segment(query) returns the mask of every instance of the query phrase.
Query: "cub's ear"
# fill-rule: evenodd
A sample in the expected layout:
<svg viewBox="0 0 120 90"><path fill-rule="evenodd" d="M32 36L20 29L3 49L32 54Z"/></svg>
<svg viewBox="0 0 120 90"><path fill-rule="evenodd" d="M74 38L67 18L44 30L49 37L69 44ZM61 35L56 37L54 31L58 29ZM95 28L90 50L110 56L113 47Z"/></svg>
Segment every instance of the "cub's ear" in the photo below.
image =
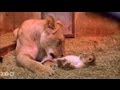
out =
<svg viewBox="0 0 120 90"><path fill-rule="evenodd" d="M49 16L51 15L47 16L46 21L47 19L47 24L48 28L55 29L55 18L54 20L53 16Z"/></svg>

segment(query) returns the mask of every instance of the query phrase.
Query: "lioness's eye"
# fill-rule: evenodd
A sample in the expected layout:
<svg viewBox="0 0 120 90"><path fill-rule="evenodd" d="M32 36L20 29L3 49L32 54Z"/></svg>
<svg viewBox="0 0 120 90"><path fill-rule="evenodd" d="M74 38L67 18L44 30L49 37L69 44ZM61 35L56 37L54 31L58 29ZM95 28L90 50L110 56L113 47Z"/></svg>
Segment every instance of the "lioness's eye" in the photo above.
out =
<svg viewBox="0 0 120 90"><path fill-rule="evenodd" d="M61 45L62 43L62 42L59 38L57 41L57 46Z"/></svg>

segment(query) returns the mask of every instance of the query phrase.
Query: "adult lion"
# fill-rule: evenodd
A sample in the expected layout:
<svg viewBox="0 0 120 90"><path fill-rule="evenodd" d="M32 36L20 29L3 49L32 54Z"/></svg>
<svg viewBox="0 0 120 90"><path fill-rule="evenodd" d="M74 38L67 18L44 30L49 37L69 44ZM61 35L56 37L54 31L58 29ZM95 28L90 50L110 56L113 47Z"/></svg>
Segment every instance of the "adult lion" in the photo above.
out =
<svg viewBox="0 0 120 90"><path fill-rule="evenodd" d="M64 37L63 32L62 32L64 28L61 22L55 20L52 16L49 16L45 19L40 20L38 19L32 19L24 21L19 28L18 28L13 32L16 38L17 45L16 46L16 58L17 64L34 72L39 73L45 73L52 74L55 72L49 67L45 66L36 60L42 61L44 59L51 58L55 58L63 56L64 50Z"/></svg>

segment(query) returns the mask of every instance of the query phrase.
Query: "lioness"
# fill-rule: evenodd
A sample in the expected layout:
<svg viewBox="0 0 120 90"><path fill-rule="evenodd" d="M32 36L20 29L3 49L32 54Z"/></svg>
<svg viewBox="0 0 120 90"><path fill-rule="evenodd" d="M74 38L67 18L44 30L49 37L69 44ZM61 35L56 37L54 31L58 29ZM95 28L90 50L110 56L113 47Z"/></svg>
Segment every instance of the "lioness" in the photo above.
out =
<svg viewBox="0 0 120 90"><path fill-rule="evenodd" d="M51 59L63 56L64 52L64 37L63 32L62 32L64 28L61 22L60 21L56 21L52 16L49 16L45 19L40 20L38 19L32 19L24 21L19 28L15 29L14 32L13 32L16 38L16 42L17 42L15 53L16 51L16 58L17 64L34 72L39 73L46 73L50 74L50 75L54 73L54 72L51 68L44 65L37 61L37 60L41 61L45 59Z"/></svg>

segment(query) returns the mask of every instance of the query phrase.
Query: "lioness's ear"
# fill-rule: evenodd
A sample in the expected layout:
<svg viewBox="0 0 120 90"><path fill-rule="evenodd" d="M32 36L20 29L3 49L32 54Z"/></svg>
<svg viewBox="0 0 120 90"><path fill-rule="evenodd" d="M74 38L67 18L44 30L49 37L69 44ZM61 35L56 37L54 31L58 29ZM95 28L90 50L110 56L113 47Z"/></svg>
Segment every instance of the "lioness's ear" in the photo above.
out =
<svg viewBox="0 0 120 90"><path fill-rule="evenodd" d="M53 16L47 16L46 21L47 19L47 24L48 28L55 29L55 18L54 20Z"/></svg>
<svg viewBox="0 0 120 90"><path fill-rule="evenodd" d="M16 28L13 32L13 36L14 34L16 40L18 38L18 34L19 28Z"/></svg>
<svg viewBox="0 0 120 90"><path fill-rule="evenodd" d="M51 32L53 33L51 34L54 34L58 31L62 31L63 27L63 25L60 21L56 21L58 22L55 22L55 30L54 28Z"/></svg>
<svg viewBox="0 0 120 90"><path fill-rule="evenodd" d="M60 28L64 26L63 25L61 21L57 21L56 24L56 28Z"/></svg>

